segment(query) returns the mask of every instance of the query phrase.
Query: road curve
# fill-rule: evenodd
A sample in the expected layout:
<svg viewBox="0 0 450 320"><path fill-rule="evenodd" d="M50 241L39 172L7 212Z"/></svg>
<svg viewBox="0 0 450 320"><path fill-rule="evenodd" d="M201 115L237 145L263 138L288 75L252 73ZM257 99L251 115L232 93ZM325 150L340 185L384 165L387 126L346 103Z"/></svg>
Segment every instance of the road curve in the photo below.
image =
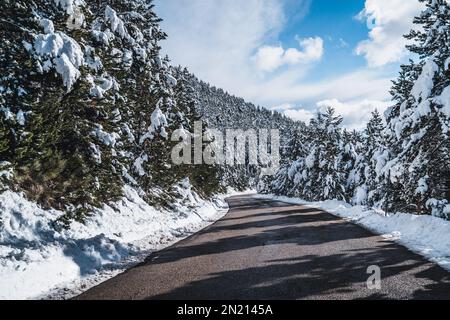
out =
<svg viewBox="0 0 450 320"><path fill-rule="evenodd" d="M269 200L258 199L253 196L238 196L227 199L231 209L225 217L209 227L167 249L153 254L143 263L75 298L80 299L157 299L193 300L200 299L242 300L246 299L450 299L450 273L403 247L321 210ZM381 290L371 290L367 288L367 268L375 264L381 268Z"/></svg>

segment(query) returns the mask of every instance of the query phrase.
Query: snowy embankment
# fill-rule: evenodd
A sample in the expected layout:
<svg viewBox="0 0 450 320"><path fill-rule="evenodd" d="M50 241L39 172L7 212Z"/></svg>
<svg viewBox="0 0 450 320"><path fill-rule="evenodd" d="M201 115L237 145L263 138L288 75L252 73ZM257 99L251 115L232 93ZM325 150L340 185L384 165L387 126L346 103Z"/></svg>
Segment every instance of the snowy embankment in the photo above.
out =
<svg viewBox="0 0 450 320"><path fill-rule="evenodd" d="M55 231L51 223L64 213L56 210L45 211L19 194L9 191L0 194L0 299L69 298L103 281L144 260L147 255L153 251L162 249L204 228L224 216L228 208L224 200L225 195L208 202L202 200L188 188L174 210L160 212L142 200L134 189L125 187L125 196L122 201L95 211L85 224L73 222L68 230Z"/></svg>
<svg viewBox="0 0 450 320"><path fill-rule="evenodd" d="M300 204L312 207L318 207L330 213L360 225L390 240L395 241L403 245L412 251L422 255L431 261L436 263L450 271L450 222L442 219L430 216L421 216L405 213L399 213L388 215L382 211L360 206L353 206L341 201L331 200L320 202L309 202L299 199L294 198L260 195L259 197L266 199L271 199L296 204Z"/></svg>

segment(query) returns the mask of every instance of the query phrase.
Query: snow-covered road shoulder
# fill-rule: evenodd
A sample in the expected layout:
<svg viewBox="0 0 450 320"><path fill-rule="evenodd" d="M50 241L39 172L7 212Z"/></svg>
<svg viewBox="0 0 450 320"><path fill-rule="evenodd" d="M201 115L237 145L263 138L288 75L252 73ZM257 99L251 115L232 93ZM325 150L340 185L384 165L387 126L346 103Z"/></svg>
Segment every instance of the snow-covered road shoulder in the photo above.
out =
<svg viewBox="0 0 450 320"><path fill-rule="evenodd" d="M188 188L184 191L184 197L175 205L173 210L161 211L148 205L132 187L125 187L125 198L111 206L106 206L95 211L85 224L73 222L68 230L55 230L52 223L64 213L54 210L44 210L35 204L27 200L20 194L9 191L0 194L0 299L64 299L72 297L144 260L150 253L164 248L202 229L218 220L228 212L228 207L224 199L231 194L218 196L210 201L204 201L194 192Z"/></svg>
<svg viewBox="0 0 450 320"><path fill-rule="evenodd" d="M390 240L396 241L411 250L438 264L450 272L450 222L442 219L430 216L421 216L405 213L398 213L391 215L387 215L382 211L376 210L361 206L352 206L344 202L332 200L320 202L309 202L299 199L284 197L280 197L269 195L258 195L257 197L263 199L270 199L295 204L299 204L322 209L330 213L362 226Z"/></svg>

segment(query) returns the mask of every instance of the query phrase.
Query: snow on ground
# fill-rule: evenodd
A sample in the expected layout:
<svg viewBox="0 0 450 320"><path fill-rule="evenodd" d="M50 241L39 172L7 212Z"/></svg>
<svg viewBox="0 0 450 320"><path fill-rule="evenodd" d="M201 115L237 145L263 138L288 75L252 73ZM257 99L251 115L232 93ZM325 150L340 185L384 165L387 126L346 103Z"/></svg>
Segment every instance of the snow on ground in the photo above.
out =
<svg viewBox="0 0 450 320"><path fill-rule="evenodd" d="M122 272L126 269L144 260L151 252L162 249L200 230L221 218L226 213L228 208L224 200L225 195L216 197L211 201L203 201L190 188L188 184L180 184L180 190L183 196L172 211L159 211L145 203L132 187L125 187L125 197L113 205L96 210L85 224L73 222L70 229L57 231L51 225L64 212L53 210L44 210L17 193L6 191L0 195L0 299L64 299L72 297Z"/></svg>
<svg viewBox="0 0 450 320"><path fill-rule="evenodd" d="M398 213L389 215L379 210L372 209L362 206L353 206L341 201L332 200L320 202L308 202L300 199L267 195L257 196L266 199L271 199L296 204L301 204L313 207L318 207L330 213L360 225L390 240L395 241L403 245L412 251L422 255L431 261L436 263L450 271L450 222L436 217L428 216L421 216L405 213Z"/></svg>

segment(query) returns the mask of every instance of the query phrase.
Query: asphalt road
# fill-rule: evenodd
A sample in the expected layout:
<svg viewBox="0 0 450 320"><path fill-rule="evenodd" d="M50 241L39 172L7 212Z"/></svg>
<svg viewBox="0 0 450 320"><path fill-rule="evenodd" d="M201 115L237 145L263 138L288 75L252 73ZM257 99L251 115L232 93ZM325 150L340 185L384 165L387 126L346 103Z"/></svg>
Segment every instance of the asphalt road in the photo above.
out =
<svg viewBox="0 0 450 320"><path fill-rule="evenodd" d="M226 216L211 226L169 248L148 257L147 261L106 282L80 295L75 299L173 299L177 300L212 299L234 300L251 299L450 299L450 273L403 247L321 210L269 200L260 200L248 195L229 198L230 211ZM375 264L381 268L381 290L370 290L367 286L367 268Z"/></svg>

